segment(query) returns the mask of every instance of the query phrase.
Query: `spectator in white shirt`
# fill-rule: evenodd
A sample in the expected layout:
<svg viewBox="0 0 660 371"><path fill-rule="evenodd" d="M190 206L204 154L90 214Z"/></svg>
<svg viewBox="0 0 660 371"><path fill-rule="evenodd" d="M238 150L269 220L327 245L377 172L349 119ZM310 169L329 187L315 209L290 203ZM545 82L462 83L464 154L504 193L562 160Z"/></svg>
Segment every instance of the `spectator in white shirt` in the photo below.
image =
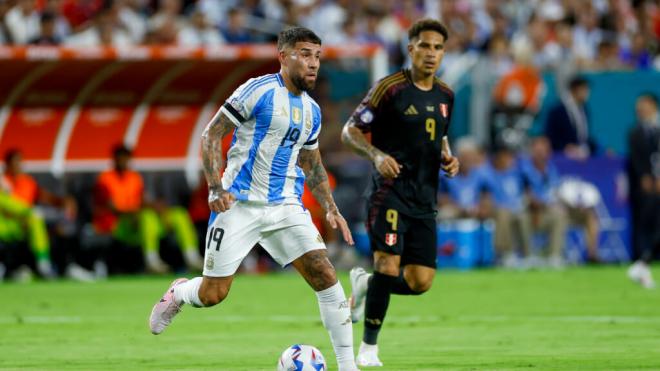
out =
<svg viewBox="0 0 660 371"><path fill-rule="evenodd" d="M68 37L65 43L70 46L83 47L90 47L103 45L107 46L124 47L133 45L133 41L128 31L124 29L119 21L117 9L111 6L100 11L95 18L92 26L83 31Z"/></svg>
<svg viewBox="0 0 660 371"><path fill-rule="evenodd" d="M123 4L118 12L119 19L129 33L134 42L138 44L143 43L147 30L147 19L143 11L144 9L143 0L123 0Z"/></svg>
<svg viewBox="0 0 660 371"><path fill-rule="evenodd" d="M5 23L7 27L14 44L27 44L29 40L38 37L40 33L40 20L39 15L36 10L36 0L19 0L16 4L5 16Z"/></svg>
<svg viewBox="0 0 660 371"><path fill-rule="evenodd" d="M197 9L190 15L190 22L179 31L177 38L177 43L181 45L194 46L202 46L218 45L226 43L224 39L216 28L210 25L204 13L201 10Z"/></svg>

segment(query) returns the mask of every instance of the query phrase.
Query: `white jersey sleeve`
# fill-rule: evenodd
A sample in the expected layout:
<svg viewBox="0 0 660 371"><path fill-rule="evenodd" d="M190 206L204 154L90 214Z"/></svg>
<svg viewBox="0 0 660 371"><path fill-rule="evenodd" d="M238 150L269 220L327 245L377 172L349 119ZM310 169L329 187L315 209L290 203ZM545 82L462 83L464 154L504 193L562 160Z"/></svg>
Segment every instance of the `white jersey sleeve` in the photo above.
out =
<svg viewBox="0 0 660 371"><path fill-rule="evenodd" d="M264 87L277 80L276 75L272 74L250 79L239 87L234 92L226 101L220 109L238 128L245 122L253 118L256 112L254 112Z"/></svg>
<svg viewBox="0 0 660 371"><path fill-rule="evenodd" d="M302 147L303 149L308 150L313 150L318 148L318 138L321 128L322 117L320 108L316 102L310 98L311 103L312 107L312 130L309 136Z"/></svg>

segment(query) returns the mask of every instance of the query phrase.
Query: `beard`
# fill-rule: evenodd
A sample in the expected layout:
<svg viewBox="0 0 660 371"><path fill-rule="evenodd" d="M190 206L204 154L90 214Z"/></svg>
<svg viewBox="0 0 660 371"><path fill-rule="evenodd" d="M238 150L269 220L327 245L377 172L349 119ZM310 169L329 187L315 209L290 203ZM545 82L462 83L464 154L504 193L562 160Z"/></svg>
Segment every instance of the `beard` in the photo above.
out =
<svg viewBox="0 0 660 371"><path fill-rule="evenodd" d="M296 88L297 88L302 91L310 91L314 89L316 80L312 81L314 82L309 83L306 81L304 76L296 75L297 76L292 76L292 82Z"/></svg>

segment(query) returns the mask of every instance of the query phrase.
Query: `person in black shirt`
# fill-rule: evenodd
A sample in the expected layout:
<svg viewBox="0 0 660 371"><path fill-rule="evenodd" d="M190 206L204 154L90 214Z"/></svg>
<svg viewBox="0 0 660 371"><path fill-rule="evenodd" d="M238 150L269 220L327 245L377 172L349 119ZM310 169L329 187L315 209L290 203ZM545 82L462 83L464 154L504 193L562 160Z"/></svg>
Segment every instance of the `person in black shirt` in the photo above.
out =
<svg viewBox="0 0 660 371"><path fill-rule="evenodd" d="M408 52L412 60L412 67L385 77L373 86L345 125L342 134L342 141L353 150L374 162L371 191L368 203L367 227L374 256L374 274L369 276L361 267L351 270L352 297L351 302L353 322L357 322L364 315L365 331L356 362L362 366L383 366L378 357L377 337L387 310L390 294L419 295L430 288L436 269L436 236L435 213L439 169L452 178L459 171L459 162L451 154L446 136L451 117L454 95L450 88L435 77L444 54L444 45L448 36L445 26L438 21L427 19L414 23L409 31ZM366 139L365 133L371 133L371 143Z"/></svg>
<svg viewBox="0 0 660 371"><path fill-rule="evenodd" d="M660 191L660 112L658 108L658 99L653 93L644 93L637 98L636 104L637 124L629 131L629 145L628 172L630 191L630 200L633 231L633 244L639 259L629 268L628 273L629 278L647 288L654 288L656 285L651 273L650 265L660 246Z"/></svg>
<svg viewBox="0 0 660 371"><path fill-rule="evenodd" d="M56 26L57 18L55 14L51 12L46 11L41 14L40 21L40 26L41 32L39 36L29 41L29 44L36 45L59 45L61 42L56 33Z"/></svg>
<svg viewBox="0 0 660 371"><path fill-rule="evenodd" d="M592 156L598 152L598 145L590 133L589 120L589 116L586 104L590 94L589 82L585 79L581 77L575 77L569 82L568 91L562 98L562 101L555 106L549 111L545 126L545 133L551 144L553 151L561 153L571 158L582 159Z"/></svg>

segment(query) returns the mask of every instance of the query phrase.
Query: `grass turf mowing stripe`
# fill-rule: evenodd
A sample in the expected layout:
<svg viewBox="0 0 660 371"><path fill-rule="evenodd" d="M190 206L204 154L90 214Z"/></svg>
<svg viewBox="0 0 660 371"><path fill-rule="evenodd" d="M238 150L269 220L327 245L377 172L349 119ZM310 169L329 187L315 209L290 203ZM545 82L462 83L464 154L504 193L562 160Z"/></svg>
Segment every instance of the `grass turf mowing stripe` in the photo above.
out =
<svg viewBox="0 0 660 371"><path fill-rule="evenodd" d="M393 297L381 338L381 358L386 365L382 370L510 370L532 368L542 370L583 370L660 369L660 290L644 290L627 280L624 267L598 267L548 271L516 272L488 270L463 273L439 271L431 291L419 297ZM330 369L336 369L333 352L326 332L321 325L315 294L296 274L273 274L262 276L237 276L227 301L214 308L197 309L186 307L170 328L157 337L149 333L147 319L151 308L173 277L120 277L90 285L66 281L24 284L0 283L0 369L69 370L273 370L279 354L289 345L300 342L314 344L328 357ZM362 328L361 324L354 326L354 343L359 344ZM350 291L347 275L340 275L345 291Z"/></svg>

